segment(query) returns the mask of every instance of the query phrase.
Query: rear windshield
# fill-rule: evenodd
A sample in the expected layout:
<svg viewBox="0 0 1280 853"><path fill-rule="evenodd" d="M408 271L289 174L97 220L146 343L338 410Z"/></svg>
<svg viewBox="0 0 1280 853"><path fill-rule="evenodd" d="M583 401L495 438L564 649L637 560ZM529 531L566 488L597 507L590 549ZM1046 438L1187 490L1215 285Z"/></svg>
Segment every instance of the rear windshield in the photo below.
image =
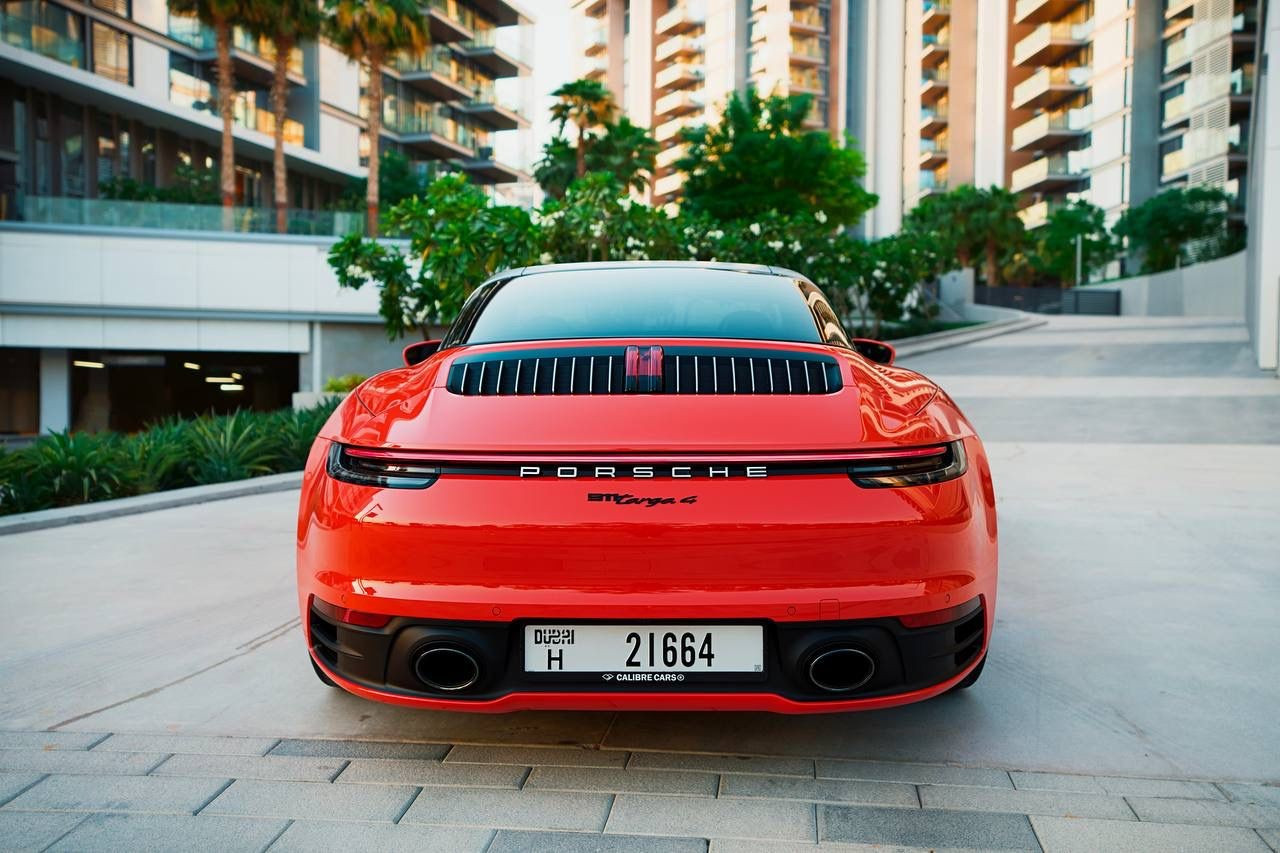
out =
<svg viewBox="0 0 1280 853"><path fill-rule="evenodd" d="M540 273L517 277L500 286L482 309L464 342L475 343L606 337L656 337L725 338L819 343L823 339L798 283L782 277L721 270L697 270L670 268L588 270Z"/></svg>

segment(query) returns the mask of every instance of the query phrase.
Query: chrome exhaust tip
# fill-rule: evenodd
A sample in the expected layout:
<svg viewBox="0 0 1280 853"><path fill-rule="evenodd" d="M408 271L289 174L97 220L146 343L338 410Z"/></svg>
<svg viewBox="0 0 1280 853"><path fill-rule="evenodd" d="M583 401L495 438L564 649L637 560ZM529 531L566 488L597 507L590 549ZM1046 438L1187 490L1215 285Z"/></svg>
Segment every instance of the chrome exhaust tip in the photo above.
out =
<svg viewBox="0 0 1280 853"><path fill-rule="evenodd" d="M418 653L414 661L414 672L423 683L436 690L446 692L460 692L472 686L479 680L481 670L479 663L473 655L466 651L452 646L437 645L429 647Z"/></svg>
<svg viewBox="0 0 1280 853"><path fill-rule="evenodd" d="M809 663L807 672L809 680L818 688L830 692L849 692L862 686L870 680L875 672L876 667L874 659L864 651L851 647L837 647L827 649L815 655Z"/></svg>

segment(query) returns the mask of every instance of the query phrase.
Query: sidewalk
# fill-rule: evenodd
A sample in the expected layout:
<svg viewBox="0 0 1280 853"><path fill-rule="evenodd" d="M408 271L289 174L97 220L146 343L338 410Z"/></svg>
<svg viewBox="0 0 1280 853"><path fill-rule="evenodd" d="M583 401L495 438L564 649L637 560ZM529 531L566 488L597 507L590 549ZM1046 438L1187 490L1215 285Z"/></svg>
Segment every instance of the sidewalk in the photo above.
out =
<svg viewBox="0 0 1280 853"><path fill-rule="evenodd" d="M119 734L2 732L0 741L0 839L6 848L70 850L141 849L161 839L171 848L261 851L356 849L470 851L610 850L669 851L800 850L843 844L891 845L896 849L975 848L989 850L1095 851L1101 849L1265 851L1280 844L1280 788L1260 785L1036 773L946 765L613 750L593 748Z"/></svg>

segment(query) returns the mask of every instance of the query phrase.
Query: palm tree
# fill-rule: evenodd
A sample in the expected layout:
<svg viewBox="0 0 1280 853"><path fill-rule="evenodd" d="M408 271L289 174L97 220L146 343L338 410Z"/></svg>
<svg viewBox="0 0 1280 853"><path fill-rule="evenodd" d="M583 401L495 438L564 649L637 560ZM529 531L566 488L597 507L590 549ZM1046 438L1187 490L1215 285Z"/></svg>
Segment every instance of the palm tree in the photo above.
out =
<svg viewBox="0 0 1280 853"><path fill-rule="evenodd" d="M284 152L284 126L286 117L288 86L288 68L291 51L302 41L313 40L319 35L323 19L320 8L314 0L245 0L251 28L254 33L271 41L274 51L273 78L270 93L270 104L273 117L274 150L273 155L274 200L276 211L276 232L284 234L287 230L288 190L286 164Z"/></svg>
<svg viewBox="0 0 1280 853"><path fill-rule="evenodd" d="M551 94L559 99L551 108L552 119L558 123L558 132L563 133L566 123L573 122L577 128L576 176L580 178L586 174L586 148L588 131L592 128L612 123L618 111L617 105L608 89L598 81L583 78L565 83Z"/></svg>
<svg viewBox="0 0 1280 853"><path fill-rule="evenodd" d="M392 55L401 51L423 52L429 44L427 23L420 4L414 0L327 0L326 8L329 14L324 26L330 41L351 60L364 63L369 79L367 95L370 150L366 196L368 236L376 237L378 228L380 136L382 123L383 97L382 67Z"/></svg>
<svg viewBox="0 0 1280 853"><path fill-rule="evenodd" d="M974 225L980 248L984 255L984 278L988 286L996 286L1000 280L1000 260L1003 255L1011 253L1022 247L1025 240L1025 227L1018 213L1018 195L1006 189L993 185L985 190L980 190L981 203L974 217Z"/></svg>
<svg viewBox="0 0 1280 853"><path fill-rule="evenodd" d="M215 35L217 80L217 102L222 121L220 167L221 202L224 209L224 222L230 227L231 211L235 201L234 154L233 123L234 119L235 83L230 51L233 24L244 17L245 0L168 0L171 10L180 14L194 15L202 24L212 29Z"/></svg>

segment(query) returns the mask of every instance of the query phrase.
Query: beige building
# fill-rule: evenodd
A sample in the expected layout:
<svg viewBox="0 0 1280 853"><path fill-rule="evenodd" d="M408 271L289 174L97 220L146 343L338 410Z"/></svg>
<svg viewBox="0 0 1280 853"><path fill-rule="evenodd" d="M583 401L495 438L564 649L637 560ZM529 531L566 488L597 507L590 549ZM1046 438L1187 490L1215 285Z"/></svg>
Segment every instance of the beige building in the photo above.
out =
<svg viewBox="0 0 1280 853"><path fill-rule="evenodd" d="M752 87L763 93L805 93L815 96L809 125L839 133L845 129L844 0L577 0L574 5L578 44L583 46L577 75L597 78L607 85L626 114L636 123L650 128L662 147L652 194L656 204L671 201L682 180L672 165L684 152L679 133L686 127L715 121L729 93Z"/></svg>

